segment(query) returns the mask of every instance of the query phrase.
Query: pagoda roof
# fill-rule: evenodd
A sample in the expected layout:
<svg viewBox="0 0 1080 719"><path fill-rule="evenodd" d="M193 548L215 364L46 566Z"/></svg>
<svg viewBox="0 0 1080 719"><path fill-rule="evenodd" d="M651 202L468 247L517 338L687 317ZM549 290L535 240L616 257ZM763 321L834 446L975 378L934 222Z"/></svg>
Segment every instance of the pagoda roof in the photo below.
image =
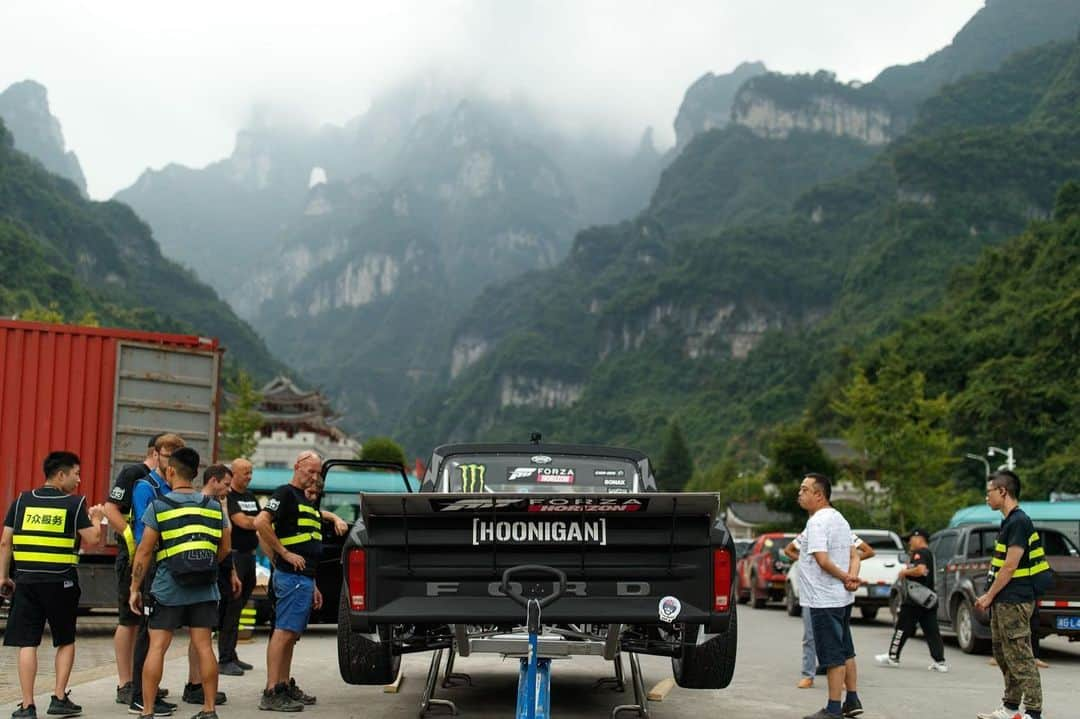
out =
<svg viewBox="0 0 1080 719"><path fill-rule="evenodd" d="M304 400L316 400L323 404L329 401L317 390L302 390L289 378L283 375L278 375L264 386L260 391L265 401L278 402L292 402Z"/></svg>

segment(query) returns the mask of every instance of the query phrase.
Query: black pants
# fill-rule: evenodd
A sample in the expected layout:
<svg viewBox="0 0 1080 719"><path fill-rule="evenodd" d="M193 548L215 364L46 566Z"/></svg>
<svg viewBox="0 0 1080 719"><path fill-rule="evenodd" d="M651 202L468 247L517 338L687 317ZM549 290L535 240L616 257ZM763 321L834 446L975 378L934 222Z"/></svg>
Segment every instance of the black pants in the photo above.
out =
<svg viewBox="0 0 1080 719"><path fill-rule="evenodd" d="M150 590L156 569L156 564L151 564L148 568L141 587L141 592L143 604L143 613L140 618L136 635L133 658L133 702L142 703L142 677L145 660L147 656L149 647L149 616L147 608L153 601ZM151 707L153 701L156 697L151 699Z"/></svg>
<svg viewBox="0 0 1080 719"><path fill-rule="evenodd" d="M221 610L221 620L218 630L218 660L223 664L237 659L236 648L238 637L240 616L243 608L251 596L256 583L255 557L253 552L232 552L233 563L242 585L240 597L232 598L230 590L222 594Z"/></svg>
<svg viewBox="0 0 1080 719"><path fill-rule="evenodd" d="M893 637L889 649L889 656L895 660L899 660L902 649L908 638L914 634L917 625L922 628L931 656L935 662L944 662L944 647L939 628L936 609L930 610L907 604L902 604L898 615Z"/></svg>

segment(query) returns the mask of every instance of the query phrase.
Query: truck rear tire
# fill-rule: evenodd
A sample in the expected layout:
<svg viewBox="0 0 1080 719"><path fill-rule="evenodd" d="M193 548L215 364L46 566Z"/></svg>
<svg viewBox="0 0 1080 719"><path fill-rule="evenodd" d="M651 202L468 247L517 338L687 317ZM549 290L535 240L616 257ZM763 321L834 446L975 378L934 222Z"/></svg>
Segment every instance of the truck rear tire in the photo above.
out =
<svg viewBox="0 0 1080 719"><path fill-rule="evenodd" d="M955 617L955 626L958 644L962 651L969 654L984 654L990 650L990 642L986 639L977 637L975 633L975 625L976 621L973 608L970 602L964 597L956 607Z"/></svg>
<svg viewBox="0 0 1080 719"><path fill-rule="evenodd" d="M733 605L730 623L727 632L716 636L701 644L683 644L681 656L672 658L672 668L675 681L681 687L695 689L725 689L731 682L735 667L737 640L737 613Z"/></svg>
<svg viewBox="0 0 1080 719"><path fill-rule="evenodd" d="M337 643L339 670L342 678L346 683L356 685L378 685L392 683L396 677L400 664L400 656L393 653L389 635L378 629L378 640L373 640L368 636L353 630L350 623L348 598L343 587L339 601Z"/></svg>

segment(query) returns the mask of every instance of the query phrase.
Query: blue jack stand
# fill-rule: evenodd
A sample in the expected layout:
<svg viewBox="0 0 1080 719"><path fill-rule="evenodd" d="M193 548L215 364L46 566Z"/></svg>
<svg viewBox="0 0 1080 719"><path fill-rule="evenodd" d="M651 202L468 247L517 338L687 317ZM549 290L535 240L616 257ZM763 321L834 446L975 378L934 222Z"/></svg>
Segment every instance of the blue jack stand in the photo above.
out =
<svg viewBox="0 0 1080 719"><path fill-rule="evenodd" d="M550 681L551 659L538 657L538 638L541 628L541 610L559 598L565 592L567 581L565 573L555 568L542 565L520 565L507 570L503 574L501 590L509 597L526 608L526 621L529 651L528 657L520 659L519 680L517 696L516 719L550 719ZM511 577L518 572L549 574L555 576L557 585L551 594L538 598L530 598L513 588L510 582Z"/></svg>

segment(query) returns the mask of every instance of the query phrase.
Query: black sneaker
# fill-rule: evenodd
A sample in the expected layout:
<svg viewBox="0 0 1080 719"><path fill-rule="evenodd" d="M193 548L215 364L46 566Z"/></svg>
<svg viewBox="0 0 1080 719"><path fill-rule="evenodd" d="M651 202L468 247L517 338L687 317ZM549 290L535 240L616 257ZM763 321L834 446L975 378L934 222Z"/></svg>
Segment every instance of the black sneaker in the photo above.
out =
<svg viewBox="0 0 1080 719"><path fill-rule="evenodd" d="M205 700L204 690L201 684L185 684L182 699L185 703L194 704L204 704ZM227 698L225 692L217 691L215 698L215 705L223 705L227 703Z"/></svg>
<svg viewBox="0 0 1080 719"><path fill-rule="evenodd" d="M158 699L162 699L169 696L169 688L163 688L159 687L157 691L156 695ZM175 704L172 705L175 706Z"/></svg>
<svg viewBox="0 0 1080 719"><path fill-rule="evenodd" d="M32 704L25 707L20 703L15 711L12 712L12 719L36 719L36 705Z"/></svg>
<svg viewBox="0 0 1080 719"><path fill-rule="evenodd" d="M233 663L237 664L240 668L246 671L252 670L255 667L251 664L243 661L238 658L234 658Z"/></svg>
<svg viewBox="0 0 1080 719"><path fill-rule="evenodd" d="M51 696L50 703L47 714L55 716L73 717L82 714L82 707L76 704L69 699L70 691L64 693L63 698L59 698L54 695Z"/></svg>
<svg viewBox="0 0 1080 719"><path fill-rule="evenodd" d="M806 719L843 719L843 714L833 714L828 712L827 708L823 708L812 714L803 718Z"/></svg>
<svg viewBox="0 0 1080 719"><path fill-rule="evenodd" d="M220 675L231 676L243 676L246 671L234 661L229 661L231 662L219 663L218 670Z"/></svg>
<svg viewBox="0 0 1080 719"><path fill-rule="evenodd" d="M130 705L133 698L133 694L134 690L133 683L130 681L122 685L117 687L116 694L116 704Z"/></svg>
<svg viewBox="0 0 1080 719"><path fill-rule="evenodd" d="M194 715L193 715L192 719L218 719L217 711L201 711Z"/></svg>
<svg viewBox="0 0 1080 719"><path fill-rule="evenodd" d="M860 700L857 698L853 700L849 699L844 702L842 709L843 716L847 718L856 717L862 714L864 711Z"/></svg>
<svg viewBox="0 0 1080 719"><path fill-rule="evenodd" d="M167 717L172 715L176 709L176 705L158 698L154 703L152 716L156 717ZM139 699L133 699L128 709L129 714L144 716L151 716L151 715L144 712L144 706L141 698Z"/></svg>
<svg viewBox="0 0 1080 719"><path fill-rule="evenodd" d="M294 678L290 678L286 691L287 695L292 699L306 706L315 705L317 700L315 696L308 695L301 690L296 683Z"/></svg>
<svg viewBox="0 0 1080 719"><path fill-rule="evenodd" d="M264 690L260 698L259 709L267 711L290 712L298 712L304 710L304 705L290 697L287 692L287 686L283 683L279 683L271 691L270 689Z"/></svg>

